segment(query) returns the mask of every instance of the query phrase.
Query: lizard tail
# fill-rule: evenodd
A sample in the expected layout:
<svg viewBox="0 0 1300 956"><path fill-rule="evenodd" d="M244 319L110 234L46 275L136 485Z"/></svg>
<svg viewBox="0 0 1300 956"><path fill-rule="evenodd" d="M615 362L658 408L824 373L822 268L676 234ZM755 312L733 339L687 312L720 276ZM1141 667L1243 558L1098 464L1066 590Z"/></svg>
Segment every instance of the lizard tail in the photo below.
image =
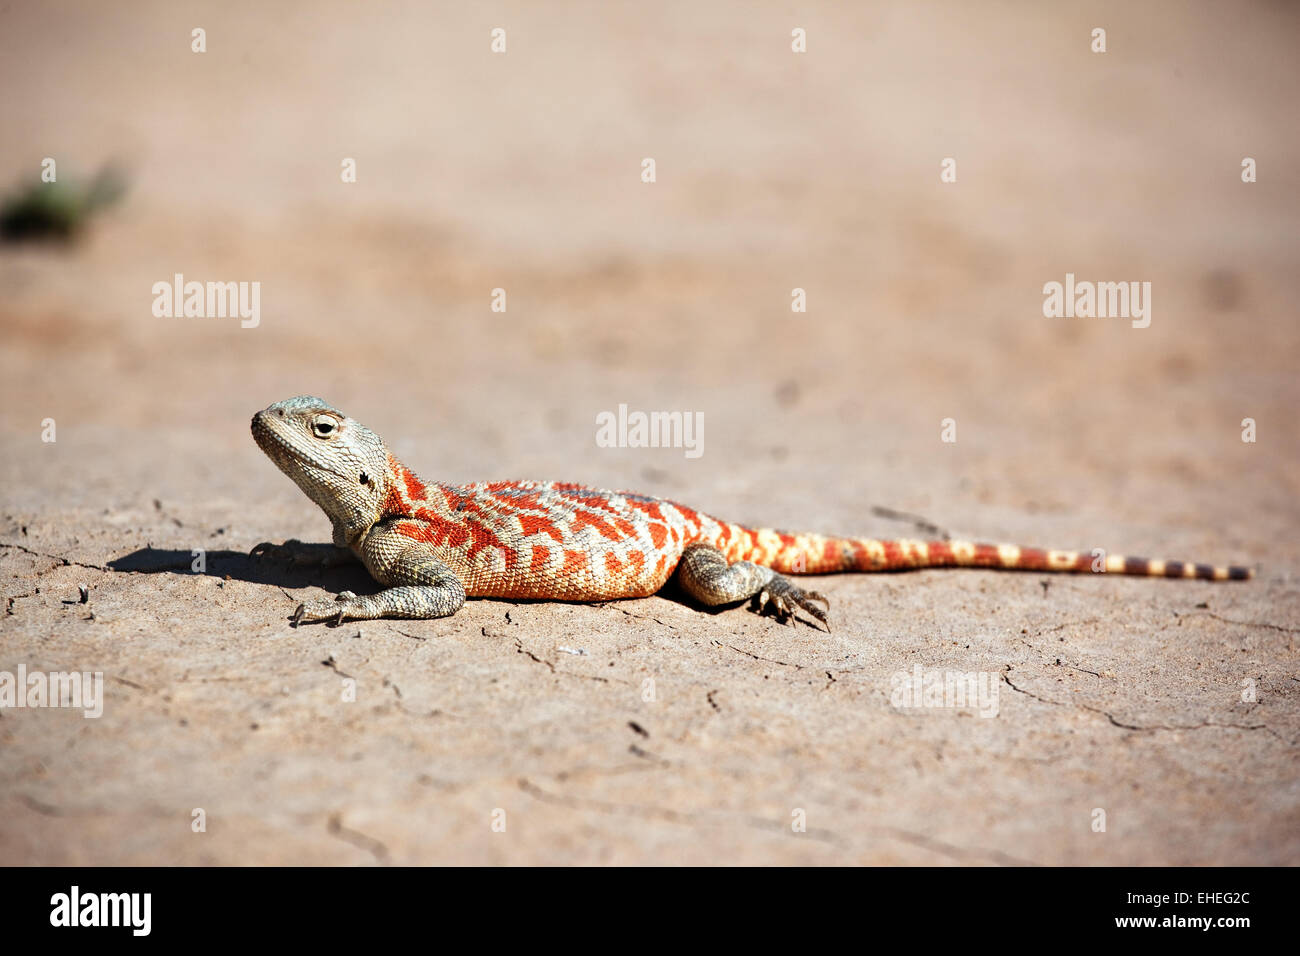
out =
<svg viewBox="0 0 1300 956"><path fill-rule="evenodd" d="M767 529L753 530L734 527L733 547L724 549L731 560L750 560L785 574L824 574L842 572L886 572L926 568L963 567L1062 573L1099 573L1221 581L1252 579L1253 568L1149 559L1096 552L1066 551L960 541L883 540L829 537L816 534L793 534Z"/></svg>

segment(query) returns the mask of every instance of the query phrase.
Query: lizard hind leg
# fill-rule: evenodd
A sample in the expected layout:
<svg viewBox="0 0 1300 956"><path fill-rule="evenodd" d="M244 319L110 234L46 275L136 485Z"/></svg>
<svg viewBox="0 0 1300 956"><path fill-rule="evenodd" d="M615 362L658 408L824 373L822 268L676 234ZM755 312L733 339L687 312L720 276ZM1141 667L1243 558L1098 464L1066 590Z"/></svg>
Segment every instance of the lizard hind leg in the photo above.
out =
<svg viewBox="0 0 1300 956"><path fill-rule="evenodd" d="M817 602L829 606L828 600L817 592L804 590L772 569L746 560L729 564L721 551L709 544L692 544L685 549L677 567L678 582L687 593L705 605L715 606L754 598L760 613L772 612L781 623L793 623L796 608L805 611L829 629L826 610L817 606Z"/></svg>

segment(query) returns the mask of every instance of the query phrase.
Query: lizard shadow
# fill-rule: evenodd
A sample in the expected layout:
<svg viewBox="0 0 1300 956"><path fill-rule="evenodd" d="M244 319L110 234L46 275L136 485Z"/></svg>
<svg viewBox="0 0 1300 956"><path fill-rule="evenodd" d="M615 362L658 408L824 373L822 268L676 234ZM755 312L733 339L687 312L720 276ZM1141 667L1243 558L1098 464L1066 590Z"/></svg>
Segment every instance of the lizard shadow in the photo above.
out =
<svg viewBox="0 0 1300 956"><path fill-rule="evenodd" d="M359 562L332 567L290 564L286 562L255 557L245 552L225 549L202 551L202 565L192 551L145 547L108 562L106 566L115 572L149 574L168 573L212 577L295 589L317 587L333 592L348 590L361 594L379 591L380 587Z"/></svg>

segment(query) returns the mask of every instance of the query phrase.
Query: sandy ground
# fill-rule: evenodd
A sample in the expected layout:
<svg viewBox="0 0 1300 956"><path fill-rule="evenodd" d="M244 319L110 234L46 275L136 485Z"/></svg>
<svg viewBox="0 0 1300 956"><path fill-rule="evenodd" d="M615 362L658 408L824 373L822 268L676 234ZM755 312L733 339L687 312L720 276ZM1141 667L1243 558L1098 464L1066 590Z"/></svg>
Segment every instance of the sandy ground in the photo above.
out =
<svg viewBox="0 0 1300 956"><path fill-rule="evenodd" d="M0 246L0 670L103 672L103 717L63 708L0 710L0 863L809 863L1268 864L1300 862L1300 634L1297 259L1296 9L1286 4L898 5L607 4L201 5L11 4L0 12L0 182L33 182L46 155L70 178L117 157L131 170L132 191L74 246ZM918 514L960 537L1258 566L1258 579L1241 584L947 571L816 579L832 602L833 633L778 625L741 607L710 615L671 595L593 606L474 600L449 620L289 628L286 617L300 599L376 587L360 570L312 572L253 562L246 552L262 540L328 541L328 522L259 452L247 431L252 412L297 393L319 394L373 427L424 477L445 479L556 478L662 494L736 521L853 534L912 536L916 529L873 508ZM1042 286L1066 276L1152 282L1150 328L1119 318L1044 318ZM261 283L261 322L153 317L151 285L173 277ZM704 413L704 451L597 447L594 416L619 407ZM963 707L896 708L892 681L915 669L985 674L998 694L994 718ZM1108 29L1108 53L1089 52L1094 26ZM790 52L792 28L808 30L808 53ZM507 53L488 51L495 26L507 28ZM1258 183L1241 182L1242 157L1258 161ZM357 159L357 183L340 182L342 158ZM939 182L944 157L957 159L957 183ZM207 53L190 52L193 27L207 29ZM491 312L492 289L507 289L508 312ZM642 158L656 159L657 182L640 182ZM790 312L794 287L807 290L807 313Z"/></svg>

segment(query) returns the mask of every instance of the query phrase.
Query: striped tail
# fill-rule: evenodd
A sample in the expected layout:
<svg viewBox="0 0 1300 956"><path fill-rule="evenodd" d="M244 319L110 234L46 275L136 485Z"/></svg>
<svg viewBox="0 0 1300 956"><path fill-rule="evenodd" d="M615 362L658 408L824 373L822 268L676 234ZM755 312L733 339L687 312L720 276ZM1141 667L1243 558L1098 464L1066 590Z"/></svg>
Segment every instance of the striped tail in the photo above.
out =
<svg viewBox="0 0 1300 956"><path fill-rule="evenodd" d="M829 537L815 534L792 534L766 529L754 530L732 527L741 534L730 536L733 548L724 548L731 560L750 560L786 574L824 574L842 572L887 572L926 568L963 567L1062 573L1099 573L1221 581L1252 579L1253 568L1158 560L1090 552L1065 551L958 541L884 540Z"/></svg>

